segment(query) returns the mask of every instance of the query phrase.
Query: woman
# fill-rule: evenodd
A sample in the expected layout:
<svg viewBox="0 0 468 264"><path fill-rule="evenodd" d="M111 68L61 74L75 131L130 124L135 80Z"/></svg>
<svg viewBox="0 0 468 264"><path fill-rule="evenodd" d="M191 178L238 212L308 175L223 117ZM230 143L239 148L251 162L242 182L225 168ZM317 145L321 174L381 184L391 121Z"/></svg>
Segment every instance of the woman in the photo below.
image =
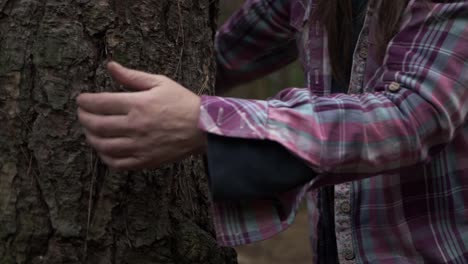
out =
<svg viewBox="0 0 468 264"><path fill-rule="evenodd" d="M88 140L98 151L105 162L116 169L132 169L154 167L166 162L176 161L200 149L207 150L216 229L219 242L225 245L236 245L265 239L285 229L291 224L300 201L308 199L314 263L468 263L468 123L468 1L378 0L247 0L243 7L219 31L216 40L219 91L264 75L300 57L306 76L306 89L288 88L269 101L233 99L214 96L197 96L165 77L129 70L115 63L109 64L109 70L116 80L142 92L130 94L85 94L78 97L79 117L86 130Z"/></svg>

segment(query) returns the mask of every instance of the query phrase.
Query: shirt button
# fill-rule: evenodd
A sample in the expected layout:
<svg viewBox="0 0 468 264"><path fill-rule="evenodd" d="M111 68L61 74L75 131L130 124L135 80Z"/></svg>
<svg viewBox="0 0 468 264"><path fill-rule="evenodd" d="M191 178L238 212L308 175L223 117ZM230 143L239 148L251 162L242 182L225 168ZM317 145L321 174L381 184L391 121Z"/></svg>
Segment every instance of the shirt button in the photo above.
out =
<svg viewBox="0 0 468 264"><path fill-rule="evenodd" d="M362 59L363 58L367 58L368 56L368 49L366 48L362 48L359 53Z"/></svg>
<svg viewBox="0 0 468 264"><path fill-rule="evenodd" d="M392 92L397 92L399 91L401 87L399 83L395 82L392 82L389 86L389 90Z"/></svg>
<svg viewBox="0 0 468 264"><path fill-rule="evenodd" d="M343 255L344 259L350 261L355 259L355 255L353 250L349 249L346 249L343 253Z"/></svg>
<svg viewBox="0 0 468 264"><path fill-rule="evenodd" d="M343 213L347 214L351 212L351 206L349 202L343 202L342 204L341 202L340 209Z"/></svg>

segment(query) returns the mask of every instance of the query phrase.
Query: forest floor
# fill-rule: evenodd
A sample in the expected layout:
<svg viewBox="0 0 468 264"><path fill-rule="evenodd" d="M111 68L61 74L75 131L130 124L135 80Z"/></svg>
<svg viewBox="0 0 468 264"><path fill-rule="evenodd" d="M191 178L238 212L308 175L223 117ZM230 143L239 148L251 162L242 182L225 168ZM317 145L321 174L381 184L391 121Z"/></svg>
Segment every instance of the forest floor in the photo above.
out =
<svg viewBox="0 0 468 264"><path fill-rule="evenodd" d="M249 245L238 247L236 249L238 253L238 260L239 264L311 264L311 254L308 236L307 212L305 207L303 208L298 215L294 224L286 231L269 240Z"/></svg>

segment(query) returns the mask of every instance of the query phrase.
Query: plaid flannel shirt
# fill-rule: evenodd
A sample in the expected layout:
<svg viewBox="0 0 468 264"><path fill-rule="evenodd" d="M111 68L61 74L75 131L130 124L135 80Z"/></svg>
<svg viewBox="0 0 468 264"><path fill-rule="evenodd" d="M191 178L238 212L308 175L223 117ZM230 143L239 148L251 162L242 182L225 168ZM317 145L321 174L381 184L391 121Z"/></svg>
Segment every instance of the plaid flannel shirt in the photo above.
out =
<svg viewBox="0 0 468 264"><path fill-rule="evenodd" d="M371 1L354 55L351 81L348 94L330 94L331 74L325 30L313 17L316 6L313 0L247 0L244 5L217 33L216 45L219 68L218 83L224 88L256 78L283 66L299 57L306 76L305 88L291 88L283 90L274 98L265 101L203 96L199 125L204 131L223 136L277 141L320 174L307 185L270 200L213 203L214 220L219 243L230 246L248 243L268 238L286 229L293 221L300 202L306 198L309 210L312 250L317 249L317 188L326 185L335 185L335 225L340 263L468 263L468 2L463 0L441 3L411 0L404 12L400 29L388 45L384 61L380 63L376 60L373 39L378 1Z"/></svg>

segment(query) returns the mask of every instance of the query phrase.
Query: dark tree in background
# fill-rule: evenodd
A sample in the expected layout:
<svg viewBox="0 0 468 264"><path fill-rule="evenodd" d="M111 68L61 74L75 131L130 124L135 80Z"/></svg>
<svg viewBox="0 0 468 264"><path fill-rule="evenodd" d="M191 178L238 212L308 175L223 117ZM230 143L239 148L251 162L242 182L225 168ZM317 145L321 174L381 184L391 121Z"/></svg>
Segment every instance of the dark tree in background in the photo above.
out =
<svg viewBox="0 0 468 264"><path fill-rule="evenodd" d="M209 213L209 197L203 166L198 156L154 171L118 174L108 170L85 143L81 128L77 122L75 98L80 92L117 91L123 89L111 81L105 71L104 62L111 58L127 66L172 77L198 93L212 91L215 71L212 42L217 12L217 1L211 0L0 0L0 264L27 263L133 263L137 264L162 263L236 263L234 250L217 247L213 238L214 234Z"/></svg>

